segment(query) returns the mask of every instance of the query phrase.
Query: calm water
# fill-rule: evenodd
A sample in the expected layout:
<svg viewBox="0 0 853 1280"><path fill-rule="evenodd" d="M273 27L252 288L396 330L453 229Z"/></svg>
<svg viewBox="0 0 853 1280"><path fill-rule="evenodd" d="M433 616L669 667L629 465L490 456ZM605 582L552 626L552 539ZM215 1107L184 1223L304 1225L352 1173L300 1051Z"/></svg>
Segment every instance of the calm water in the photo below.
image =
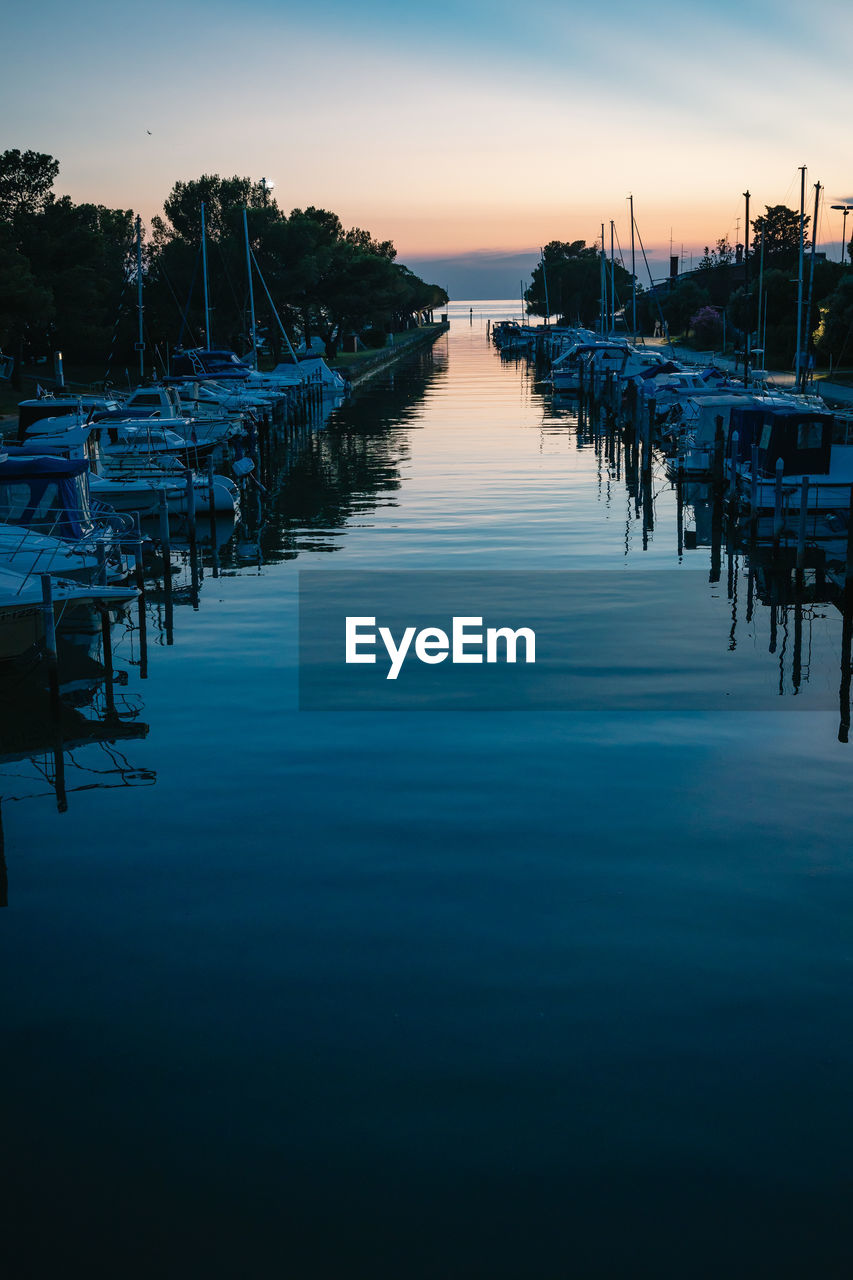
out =
<svg viewBox="0 0 853 1280"><path fill-rule="evenodd" d="M851 1246L853 748L838 744L838 712L297 712L296 585L299 568L672 570L684 575L686 612L701 595L720 624L719 646L779 689L781 706L838 686L839 615L818 602L806 610L801 677L794 678L792 615L780 614L775 654L769 654L770 609L758 603L747 621L745 564L724 562L716 584L702 504L682 514L698 545L679 556L676 496L658 474L651 523L625 485L624 467L581 432L573 409L553 404L525 366L502 360L486 340L485 319L512 306L454 307L450 334L337 411L278 467L274 504L247 503L245 528L222 548L218 578L207 556L195 610L184 569L168 646L162 598L148 595L148 679L140 679L138 632L115 626L116 703L127 739L65 751L66 813L57 812L49 732L31 717L33 745L6 749L0 774L9 906L0 914L3 1270L7 1276L472 1278L850 1276ZM72 740L104 705L96 640L65 661L79 676Z"/></svg>

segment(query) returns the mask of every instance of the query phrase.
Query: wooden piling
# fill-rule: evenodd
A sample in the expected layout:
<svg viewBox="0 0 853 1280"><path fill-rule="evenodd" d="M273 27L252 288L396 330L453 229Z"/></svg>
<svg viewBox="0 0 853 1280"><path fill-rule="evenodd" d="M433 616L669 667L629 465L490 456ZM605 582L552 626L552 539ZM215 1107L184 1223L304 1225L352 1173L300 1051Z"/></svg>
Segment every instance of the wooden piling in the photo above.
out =
<svg viewBox="0 0 853 1280"><path fill-rule="evenodd" d="M102 643L103 659L105 673L105 686L106 708L108 717L113 717L115 713L113 660L110 616L107 608L101 608Z"/></svg>
<svg viewBox="0 0 853 1280"><path fill-rule="evenodd" d="M642 469L645 477L650 477L652 466L652 434L655 421L656 407L655 399L653 398L649 401L647 418L644 426L643 441Z"/></svg>
<svg viewBox="0 0 853 1280"><path fill-rule="evenodd" d="M48 670L48 683L53 709L58 709L59 688L57 647L54 608L53 581L49 573L40 574L42 595L42 611L44 635L44 644Z"/></svg>
<svg viewBox="0 0 853 1280"><path fill-rule="evenodd" d="M773 526L773 536L774 544L778 546L781 536L783 524L783 487L782 483L784 467L783 459L778 458L775 465L774 521Z"/></svg>
<svg viewBox="0 0 853 1280"><path fill-rule="evenodd" d="M725 444L724 440L723 419L721 415L717 415L715 419L715 436L712 473L714 486L722 488L724 474L724 454Z"/></svg>
<svg viewBox="0 0 853 1280"><path fill-rule="evenodd" d="M134 547L135 580L137 589L141 595L144 594L144 570L141 539L137 538Z"/></svg>
<svg viewBox="0 0 853 1280"><path fill-rule="evenodd" d="M166 641L167 645L171 646L173 642L173 611L171 565L171 551L168 500L166 491L161 489L159 495L160 535L161 539L163 559L165 607Z"/></svg>
<svg viewBox="0 0 853 1280"><path fill-rule="evenodd" d="M843 743L848 743L851 717L851 674L853 674L853 485L851 485L850 502L848 513L845 577L845 583L842 598L842 613L841 676L839 692L840 718L838 740Z"/></svg>
<svg viewBox="0 0 853 1280"><path fill-rule="evenodd" d="M853 609L853 485L851 485L850 501L848 513L845 577L845 591L847 607Z"/></svg>
<svg viewBox="0 0 853 1280"><path fill-rule="evenodd" d="M140 654L139 666L141 679L147 679L148 673L147 632L147 616L144 592L140 592L137 603L137 608Z"/></svg>
<svg viewBox="0 0 853 1280"><path fill-rule="evenodd" d="M190 539L194 542L196 529L196 499L194 483L194 475L192 471L188 469L186 477L187 526Z"/></svg>
<svg viewBox="0 0 853 1280"><path fill-rule="evenodd" d="M164 562L168 562L171 550L170 537L170 525L167 493L164 489L160 489L158 497L159 507L160 537Z"/></svg>
<svg viewBox="0 0 853 1280"><path fill-rule="evenodd" d="M805 553L808 510L808 500L810 480L808 476L803 476L801 484L796 566L801 571L804 565Z"/></svg>
<svg viewBox="0 0 853 1280"><path fill-rule="evenodd" d="M0 806L0 909L8 907L8 878L7 867L5 857L5 845L3 829L2 809Z"/></svg>

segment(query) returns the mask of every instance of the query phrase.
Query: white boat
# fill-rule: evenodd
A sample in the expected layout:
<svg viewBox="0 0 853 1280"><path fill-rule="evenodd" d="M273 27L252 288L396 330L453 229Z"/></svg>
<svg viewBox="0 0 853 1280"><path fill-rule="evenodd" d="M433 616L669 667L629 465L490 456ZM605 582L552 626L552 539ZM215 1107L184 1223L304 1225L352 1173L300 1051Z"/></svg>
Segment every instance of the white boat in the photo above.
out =
<svg viewBox="0 0 853 1280"><path fill-rule="evenodd" d="M803 481L807 479L806 508L810 511L828 511L849 510L853 488L853 445L833 444L834 419L832 413L793 405L768 408L750 418L732 414L728 451L734 458L738 486L745 504L757 512L775 511L778 473L781 475L783 506L786 512L799 512L802 506ZM753 455L756 465L753 477Z"/></svg>
<svg viewBox="0 0 853 1280"><path fill-rule="evenodd" d="M189 507L188 483L185 478L158 470L149 474L108 472L90 476L89 487L93 498L110 506L119 512L137 512L144 517L156 515L161 508L161 494L165 494L169 513L174 514L187 514ZM194 474L192 480L195 510L198 514L210 513L211 509L218 514L234 514L239 506L239 488L229 477L214 474L212 495L207 477L200 474Z"/></svg>
<svg viewBox="0 0 853 1280"><path fill-rule="evenodd" d="M27 652L43 638L44 608L41 580L37 573L21 573L0 562L0 660L17 657ZM84 584L51 575L55 625L61 625L69 608L81 606L121 606L136 598L137 590L125 587Z"/></svg>
<svg viewBox="0 0 853 1280"><path fill-rule="evenodd" d="M52 535L10 524L0 525L0 567L4 567L25 575L45 573L70 578L93 580L101 570L101 558L97 545L86 539L74 542ZM123 562L119 565L107 564L107 576L124 575L127 567Z"/></svg>
<svg viewBox="0 0 853 1280"><path fill-rule="evenodd" d="M112 512L105 514L91 507L88 483L88 465L86 459L33 455L10 445L10 454L0 464L0 562L21 572L47 572L77 577L98 574L104 565L108 576L123 576L129 568L122 550L123 540L134 533L131 526Z"/></svg>
<svg viewBox="0 0 853 1280"><path fill-rule="evenodd" d="M120 513L138 513L143 516L155 515L160 509L160 493L165 492L170 514L185 514L188 509L187 468L177 453L174 436L160 424L155 428L137 423L108 425L101 423L67 426L63 432L55 431L28 440L21 448L29 453L37 450L88 463L88 491L92 499ZM212 505L215 513L234 515L239 505L239 488L229 477L214 474L212 496L208 475L192 472L196 513L209 513ZM150 437L153 448L146 447Z"/></svg>

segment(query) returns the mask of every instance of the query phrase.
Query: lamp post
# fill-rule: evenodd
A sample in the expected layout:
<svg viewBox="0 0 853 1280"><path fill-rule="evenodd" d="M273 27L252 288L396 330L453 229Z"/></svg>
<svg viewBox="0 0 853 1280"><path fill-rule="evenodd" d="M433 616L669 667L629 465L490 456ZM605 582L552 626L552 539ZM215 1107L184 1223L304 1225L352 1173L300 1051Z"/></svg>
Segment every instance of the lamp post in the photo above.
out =
<svg viewBox="0 0 853 1280"><path fill-rule="evenodd" d="M264 207L267 207L270 192L272 191L275 186L275 182L264 177L263 176L260 183L263 193L263 201Z"/></svg>
<svg viewBox="0 0 853 1280"><path fill-rule="evenodd" d="M843 264L846 244L846 222L848 214L853 210L853 205L837 204L830 207L834 210L843 212L843 220L842 241L840 262Z"/></svg>

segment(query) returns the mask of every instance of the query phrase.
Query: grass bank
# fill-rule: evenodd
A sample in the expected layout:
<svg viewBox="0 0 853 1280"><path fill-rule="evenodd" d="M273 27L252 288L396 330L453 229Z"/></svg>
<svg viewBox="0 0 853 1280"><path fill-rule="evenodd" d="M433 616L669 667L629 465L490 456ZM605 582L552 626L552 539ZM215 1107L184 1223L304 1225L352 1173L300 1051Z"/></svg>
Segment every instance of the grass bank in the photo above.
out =
<svg viewBox="0 0 853 1280"><path fill-rule="evenodd" d="M395 362L414 348L432 344L439 335L448 329L448 323L435 323L394 335L394 344L378 349L366 349L353 353L342 353L331 363L331 367L343 373L354 386Z"/></svg>

